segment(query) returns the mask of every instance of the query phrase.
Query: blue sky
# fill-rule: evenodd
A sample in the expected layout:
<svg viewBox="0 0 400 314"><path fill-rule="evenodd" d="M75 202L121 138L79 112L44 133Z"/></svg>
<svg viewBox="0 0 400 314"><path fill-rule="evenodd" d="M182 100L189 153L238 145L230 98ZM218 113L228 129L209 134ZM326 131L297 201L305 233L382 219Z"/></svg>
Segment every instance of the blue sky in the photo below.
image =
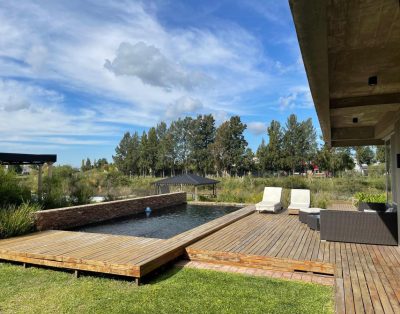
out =
<svg viewBox="0 0 400 314"><path fill-rule="evenodd" d="M0 147L3 152L58 153L59 162L79 166L82 158L96 159L104 157L110 160L116 146L125 131L143 131L163 120L170 121L180 117L212 113L219 124L233 115L239 115L248 126L246 137L252 149L256 149L266 133L266 129L272 118L284 123L289 114L296 113L300 119L311 117L318 131L319 127L309 90L307 81L287 0L209 1L93 1L72 0L66 1L30 1L20 0L0 2Z"/></svg>

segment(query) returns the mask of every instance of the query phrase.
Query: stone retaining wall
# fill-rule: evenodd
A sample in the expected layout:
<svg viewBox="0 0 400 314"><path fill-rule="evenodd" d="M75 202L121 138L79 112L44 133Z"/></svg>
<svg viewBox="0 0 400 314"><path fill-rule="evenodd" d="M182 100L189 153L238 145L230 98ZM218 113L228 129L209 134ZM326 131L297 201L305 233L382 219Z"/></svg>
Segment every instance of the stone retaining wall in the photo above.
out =
<svg viewBox="0 0 400 314"><path fill-rule="evenodd" d="M36 212L36 228L40 231L51 229L68 229L94 223L139 213L144 211L146 207L157 209L186 203L186 192L179 192L122 200L93 204L46 210Z"/></svg>

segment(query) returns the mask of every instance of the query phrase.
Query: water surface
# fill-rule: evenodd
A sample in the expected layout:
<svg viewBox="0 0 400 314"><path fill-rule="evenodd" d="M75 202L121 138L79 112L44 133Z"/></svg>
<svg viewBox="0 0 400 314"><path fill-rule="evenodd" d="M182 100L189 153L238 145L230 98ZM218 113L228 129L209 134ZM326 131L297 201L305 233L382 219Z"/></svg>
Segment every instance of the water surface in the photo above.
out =
<svg viewBox="0 0 400 314"><path fill-rule="evenodd" d="M141 213L128 217L117 219L94 225L85 226L75 229L77 231L112 234L117 235L124 235L142 237L146 237L166 239L220 217L238 209L238 207L226 206L192 205L186 204L182 205L153 211L148 215Z"/></svg>

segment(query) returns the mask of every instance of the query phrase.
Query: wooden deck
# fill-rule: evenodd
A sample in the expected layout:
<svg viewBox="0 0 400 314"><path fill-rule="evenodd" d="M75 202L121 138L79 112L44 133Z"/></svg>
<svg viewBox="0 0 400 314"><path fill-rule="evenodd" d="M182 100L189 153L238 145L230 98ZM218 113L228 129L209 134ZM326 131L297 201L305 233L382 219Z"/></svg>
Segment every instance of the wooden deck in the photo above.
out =
<svg viewBox="0 0 400 314"><path fill-rule="evenodd" d="M279 215L254 213L216 232L189 246L186 250L190 259L220 264L297 272L312 272L335 276L336 288L335 299L337 313L400 313L400 247L355 244L331 242L321 242L319 238L319 232L313 231L298 221L298 217L289 215L285 212Z"/></svg>
<svg viewBox="0 0 400 314"><path fill-rule="evenodd" d="M185 253L185 247L222 228L254 212L254 207L250 206L241 209L166 240L91 233L64 231L47 231L9 239L0 240L0 259L36 265L41 265L62 268L128 276L139 278Z"/></svg>

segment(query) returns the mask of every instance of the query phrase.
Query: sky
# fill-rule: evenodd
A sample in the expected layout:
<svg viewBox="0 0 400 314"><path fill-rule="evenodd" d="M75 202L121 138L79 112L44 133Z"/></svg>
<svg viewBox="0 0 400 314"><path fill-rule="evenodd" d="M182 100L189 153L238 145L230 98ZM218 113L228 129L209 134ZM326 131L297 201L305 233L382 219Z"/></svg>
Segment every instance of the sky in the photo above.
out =
<svg viewBox="0 0 400 314"><path fill-rule="evenodd" d="M0 2L0 151L26 153L57 153L59 163L79 166L83 158L98 159L104 157L111 161L116 146L126 131L141 133L161 121L169 122L180 117L213 114L218 125L235 115L239 115L247 127L245 135L250 147L255 151L263 138L267 139L266 130L272 119L285 123L287 116L294 112L301 120L311 118L319 134L320 129L309 89L289 7L287 0L205 1L180 0L114 1L77 0L61 1L9 0Z"/></svg>

